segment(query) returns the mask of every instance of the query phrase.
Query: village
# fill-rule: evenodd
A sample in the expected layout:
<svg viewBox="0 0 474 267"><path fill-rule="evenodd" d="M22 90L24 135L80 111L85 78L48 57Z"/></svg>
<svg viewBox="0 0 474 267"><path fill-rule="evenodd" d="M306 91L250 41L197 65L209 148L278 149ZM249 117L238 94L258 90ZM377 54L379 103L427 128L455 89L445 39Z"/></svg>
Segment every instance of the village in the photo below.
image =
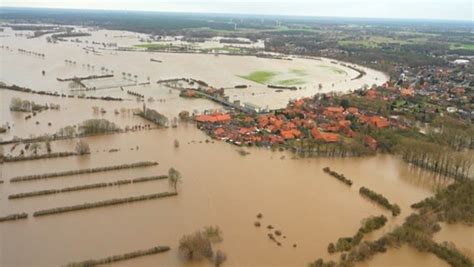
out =
<svg viewBox="0 0 474 267"><path fill-rule="evenodd" d="M222 112L196 115L194 118L199 128L215 139L226 141L238 145L273 147L282 145L300 151L304 148L296 143L302 140L307 143L345 146L348 153L339 154L343 156L373 154L379 147L378 132L396 132L400 133L413 131L423 134L423 124L433 122L436 118L448 116L461 121L472 122L472 104L473 96L470 90L474 80L473 74L466 74L467 64L453 64L446 68L438 67L406 68L399 67L399 79L386 82L381 86L365 87L343 95L337 94L317 94L313 97L291 100L283 110L263 111L252 109L247 105L241 105L248 110L231 108L229 112ZM182 91L181 97L201 97L211 94L217 98L226 99L223 89L215 89L211 87L204 90L190 89ZM240 106L239 102L233 103Z"/></svg>

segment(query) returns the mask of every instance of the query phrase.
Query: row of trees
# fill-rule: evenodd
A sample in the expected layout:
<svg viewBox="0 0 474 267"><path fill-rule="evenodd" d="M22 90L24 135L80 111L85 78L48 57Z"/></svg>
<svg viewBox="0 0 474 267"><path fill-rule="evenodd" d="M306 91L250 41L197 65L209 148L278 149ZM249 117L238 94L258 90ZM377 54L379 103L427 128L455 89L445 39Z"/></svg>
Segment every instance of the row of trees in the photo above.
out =
<svg viewBox="0 0 474 267"><path fill-rule="evenodd" d="M401 211L400 207L396 204L391 204L384 196L373 191L365 187L361 187L359 191L360 194L363 195L376 202L380 205L390 210L391 211L393 216L395 216L399 215Z"/></svg>
<svg viewBox="0 0 474 267"><path fill-rule="evenodd" d="M470 152L459 152L450 150L447 146L441 148L439 144L411 138L404 138L398 142L396 148L397 152L401 155L404 160L422 168L430 170L438 174L449 176L459 179L469 178L471 168L474 163L473 157Z"/></svg>
<svg viewBox="0 0 474 267"><path fill-rule="evenodd" d="M10 106L10 110L12 111L27 112L40 111L46 109L50 108L49 107L48 105L41 105L37 104L33 101L25 100L21 100L23 99L15 97L11 99ZM59 105L52 105L52 108L57 109L59 109Z"/></svg>
<svg viewBox="0 0 474 267"><path fill-rule="evenodd" d="M438 221L445 221L449 223L461 223L472 224L474 219L474 185L474 181L468 179L459 181L437 192L434 197L431 197L413 205L412 207L419 209L420 213L414 213L407 217L402 225L397 227L391 232L374 241L365 241L355 247L351 248L349 252L342 254L338 263L331 261L325 263L323 259L319 259L309 265L313 267L332 266L352 266L356 262L361 262L369 259L375 254L385 252L388 247L399 247L405 243L420 251L432 253L449 264L454 267L470 267L474 264L471 259L464 255L451 243L436 243L433 239L433 234L441 229Z"/></svg>
<svg viewBox="0 0 474 267"><path fill-rule="evenodd" d="M354 247L360 243L364 235L371 232L383 227L387 221L387 218L383 215L379 216L372 216L363 220L361 226L353 237L347 237L339 238L335 245L333 242L328 245L328 252L331 254L337 252L349 251Z"/></svg>
<svg viewBox="0 0 474 267"><path fill-rule="evenodd" d="M351 142L341 141L343 140L333 143L327 143L321 140L317 140L310 138L306 138L298 141L288 142L287 146L299 155L303 157L325 156L326 157L355 157L369 155L373 155L374 151L364 146L362 142L358 142L358 140L351 140Z"/></svg>

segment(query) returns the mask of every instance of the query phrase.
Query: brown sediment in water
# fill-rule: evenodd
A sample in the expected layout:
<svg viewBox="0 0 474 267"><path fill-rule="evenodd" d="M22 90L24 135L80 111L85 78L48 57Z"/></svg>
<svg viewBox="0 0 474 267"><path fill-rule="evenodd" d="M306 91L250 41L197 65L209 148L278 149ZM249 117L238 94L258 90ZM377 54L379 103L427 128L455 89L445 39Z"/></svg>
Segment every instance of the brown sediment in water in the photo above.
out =
<svg viewBox="0 0 474 267"><path fill-rule="evenodd" d="M121 150L115 153L94 153L88 157L71 157L4 164L1 169L4 179L36 173L58 172L126 163L132 159L138 161L156 160L161 164L148 168L124 169L113 172L82 174L80 179L47 179L32 183L3 184L0 189L6 195L55 187L60 188L76 186L86 180L91 183L110 182L117 177L117 172L125 177L151 175L157 172L164 173L170 165L178 169L184 175L180 196L162 201L144 201L130 205L111 206L102 209L65 213L61 216L48 216L40 220L29 220L25 223L5 223L0 229L3 242L10 245L4 247L0 265L11 266L57 266L75 259L99 258L121 251L131 251L141 247L150 247L158 242L176 247L182 234L193 232L205 225L219 225L225 234L225 240L220 246L228 256L227 266L305 266L319 256L327 257L327 244L342 236L348 236L357 231L361 219L387 211L361 198L351 187L341 193L341 185L329 179L322 170L326 165L348 175L354 183L364 185L380 193L401 206L403 214L388 220L386 227L393 227L403 221L409 210L409 205L430 195L436 182L431 175L415 170L395 157L386 155L357 159L333 159L317 158L280 161L279 157L289 154L249 147L250 156L241 157L232 146L222 142L211 144L188 143L192 140L205 140L205 136L191 125L182 125L177 128L132 132L102 136L84 137L94 151L109 151L112 146ZM71 43L46 44L41 37L22 44L28 49L36 47L48 54L44 61L7 53L0 61L10 67L0 74L6 81L41 90L56 88L60 95L68 90L59 86L55 78L87 75L93 72L79 67L57 65L65 53L75 60L116 67L116 73L123 71L152 76L152 80L169 79L176 77L194 77L219 87L243 83L235 74L241 75L267 67L269 60L260 58L155 53L168 64L148 63L150 54L119 52L119 57L105 52L100 57L85 53ZM113 109L141 109L144 102L116 101L112 110L105 102L66 97L62 98L0 89L0 112L5 115L2 119L16 125L1 137L6 141L14 136L27 137L31 134L55 133L61 127L77 124L89 118L106 118L122 127L147 122L127 111L114 116ZM4 213L28 212L61 205L70 206L87 201L93 202L153 193L167 188L167 184L157 183L152 185L138 183L134 186L104 188L99 195L92 190L22 201L0 200L0 210ZM156 84L148 86L132 86L132 91L166 101L145 104L168 116L176 116L182 109L191 112L222 107L206 100L179 98L177 92ZM232 99L257 103L274 108L286 105L289 98L297 98L316 93L318 88L270 94L261 94L265 87L250 83L251 87L244 89L230 89L228 93ZM41 121L53 122L49 129L44 122L37 126L7 111L11 96L20 96L39 102L56 102L66 109L57 114L47 111L40 113ZM413 266L446 266L436 257L419 253L410 248L402 248L374 258L362 266L380 266L389 262L409 264ZM372 84L377 76L382 83L383 75L369 70L365 76L355 81L337 83L338 77L315 72L314 79L324 83L324 89L332 90L331 83L336 80L335 91L353 89L365 83ZM138 258L131 261L114 263L118 266L183 266L174 250L167 253ZM280 246L269 246L267 237L254 232L265 230L266 223L260 228L254 227L255 215L264 210L265 220L283 229L288 241ZM55 151L73 151L75 143L69 140L52 141ZM91 91L86 94L99 98L108 94L123 98L127 93L112 89L106 91ZM315 62L295 59L283 64L307 66ZM109 110L106 114L93 115L91 111L92 106L101 106ZM99 31L86 38L106 40L103 33L113 34L109 31ZM14 46L19 41L15 36L0 40ZM177 150L171 145L175 139L180 141L181 147ZM273 60L276 71L287 68ZM37 73L42 68L46 69L46 78ZM348 69L350 77L358 74ZM139 152L129 148L140 146ZM48 53L49 49L55 49L56 53ZM209 67L218 71L209 73ZM325 58L321 64L329 64ZM192 266L204 266L198 262Z"/></svg>

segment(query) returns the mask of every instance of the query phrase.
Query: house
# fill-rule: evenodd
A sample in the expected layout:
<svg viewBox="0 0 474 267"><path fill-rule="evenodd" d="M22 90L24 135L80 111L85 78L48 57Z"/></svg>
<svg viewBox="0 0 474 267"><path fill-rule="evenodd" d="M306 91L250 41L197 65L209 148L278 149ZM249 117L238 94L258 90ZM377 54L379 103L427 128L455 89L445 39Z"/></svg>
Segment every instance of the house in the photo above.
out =
<svg viewBox="0 0 474 267"><path fill-rule="evenodd" d="M365 144L370 148L370 149L375 150L377 149L377 145L378 145L376 140L372 137L368 135L366 135L364 139Z"/></svg>
<svg viewBox="0 0 474 267"><path fill-rule="evenodd" d="M227 122L231 120L231 116L229 114L225 114L215 113L216 114L208 115L199 115L195 117L196 122L207 123L226 122Z"/></svg>
<svg viewBox="0 0 474 267"><path fill-rule="evenodd" d="M375 99L377 97L377 93L376 90L372 89L368 90L366 93L366 97L370 99Z"/></svg>
<svg viewBox="0 0 474 267"><path fill-rule="evenodd" d="M338 142L339 140L339 136L338 134L328 133L322 133L315 127L311 129L311 134L313 138L317 140L321 140L327 143L331 143Z"/></svg>
<svg viewBox="0 0 474 267"><path fill-rule="evenodd" d="M353 107L349 107L348 109L347 107L347 112L349 112L349 113L354 115L359 113L359 112L358 108Z"/></svg>
<svg viewBox="0 0 474 267"><path fill-rule="evenodd" d="M344 109L343 107L326 107L324 111L324 115L328 114L329 115L338 114L336 113L341 113L345 110Z"/></svg>
<svg viewBox="0 0 474 267"><path fill-rule="evenodd" d="M400 95L403 97L413 97L415 92L413 88L409 88L405 89L401 89L400 91Z"/></svg>
<svg viewBox="0 0 474 267"><path fill-rule="evenodd" d="M347 128L351 125L351 121L347 120L340 120L342 121L338 121L338 124L342 130L343 129Z"/></svg>
<svg viewBox="0 0 474 267"><path fill-rule="evenodd" d="M390 125L389 121L385 118L380 116L372 116L371 118L370 116L368 123L374 127L380 129L386 128L390 126Z"/></svg>

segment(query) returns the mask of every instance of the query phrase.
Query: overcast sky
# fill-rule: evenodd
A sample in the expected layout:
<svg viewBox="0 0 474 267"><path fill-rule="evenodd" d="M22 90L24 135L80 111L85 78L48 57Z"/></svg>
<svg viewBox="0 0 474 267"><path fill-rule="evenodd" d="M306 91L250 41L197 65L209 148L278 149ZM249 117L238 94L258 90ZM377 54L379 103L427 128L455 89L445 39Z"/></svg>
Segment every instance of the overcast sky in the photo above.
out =
<svg viewBox="0 0 474 267"><path fill-rule="evenodd" d="M216 0L98 0L0 0L0 6L69 8L92 9L135 10L160 11L187 12L227 13L250 14L320 16L374 18L395 18L428 19L467 20L473 21L474 7L474 0L260 0L254 1Z"/></svg>

